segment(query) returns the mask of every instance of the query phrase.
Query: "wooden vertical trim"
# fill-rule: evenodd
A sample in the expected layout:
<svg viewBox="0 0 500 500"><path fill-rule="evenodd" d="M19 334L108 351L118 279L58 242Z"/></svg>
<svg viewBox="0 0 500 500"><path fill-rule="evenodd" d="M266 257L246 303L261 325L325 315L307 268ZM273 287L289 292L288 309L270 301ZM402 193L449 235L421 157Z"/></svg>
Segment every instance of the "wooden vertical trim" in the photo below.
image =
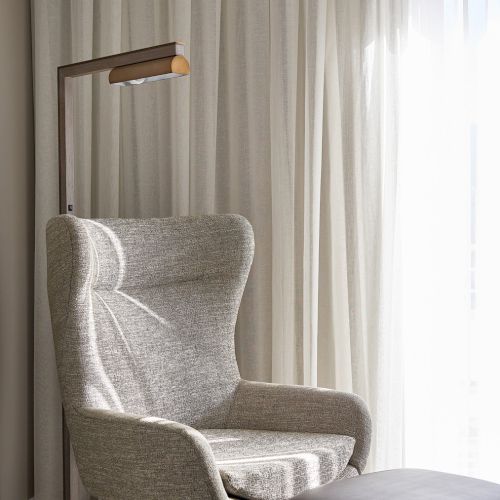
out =
<svg viewBox="0 0 500 500"><path fill-rule="evenodd" d="M63 445L63 500L70 500L71 496L70 469L70 445L71 447L69 432L67 427L64 409L62 409L62 423Z"/></svg>
<svg viewBox="0 0 500 500"><path fill-rule="evenodd" d="M73 130L73 83L72 79L65 76L63 71L59 68L58 73L58 125L59 147L59 214L74 213L74 153Z"/></svg>
<svg viewBox="0 0 500 500"><path fill-rule="evenodd" d="M72 84L64 75L62 71L58 68L58 142L59 164L59 213L62 214L72 213L73 209L74 170L73 149L73 117ZM63 500L70 500L71 495L70 476L70 439L65 417L64 410L62 408L63 474Z"/></svg>
<svg viewBox="0 0 500 500"><path fill-rule="evenodd" d="M65 78L63 73L59 67L58 72L58 140L59 174L59 213L62 214L66 213L65 209L66 203L66 148L65 125L66 122L65 117Z"/></svg>
<svg viewBox="0 0 500 500"><path fill-rule="evenodd" d="M73 96L74 80L71 78L64 78L65 102L65 128L64 132L65 140L65 144L66 180L66 200L65 213L73 213L75 209L74 206L74 189L75 181L74 164L75 160L74 155L74 109Z"/></svg>

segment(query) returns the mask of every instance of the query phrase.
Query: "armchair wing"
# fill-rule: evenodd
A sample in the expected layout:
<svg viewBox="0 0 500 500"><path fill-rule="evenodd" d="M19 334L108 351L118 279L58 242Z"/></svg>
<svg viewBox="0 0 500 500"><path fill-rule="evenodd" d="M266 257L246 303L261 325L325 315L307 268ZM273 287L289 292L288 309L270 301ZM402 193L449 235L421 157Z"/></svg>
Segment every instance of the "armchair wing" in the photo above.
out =
<svg viewBox="0 0 500 500"><path fill-rule="evenodd" d="M73 412L73 427L72 438L81 476L92 495L105 499L135 499L180 498L190 500L220 500L228 498L219 474L212 451L206 439L196 430L186 425L160 418L139 416L113 411L90 408L81 408Z"/></svg>
<svg viewBox="0 0 500 500"><path fill-rule="evenodd" d="M358 395L328 389L254 382L242 380L239 385L232 405L227 425L228 427L267 430L282 431L327 433L350 436L356 438L354 451L349 463L361 473L365 466L370 447L371 429L371 419L366 404Z"/></svg>

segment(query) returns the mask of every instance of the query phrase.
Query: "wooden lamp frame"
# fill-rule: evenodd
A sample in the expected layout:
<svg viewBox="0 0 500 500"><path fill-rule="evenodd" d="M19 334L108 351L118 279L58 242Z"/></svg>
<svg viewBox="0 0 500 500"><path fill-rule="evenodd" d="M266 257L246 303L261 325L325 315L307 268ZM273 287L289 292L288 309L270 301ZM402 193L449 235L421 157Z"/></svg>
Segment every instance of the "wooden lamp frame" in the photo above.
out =
<svg viewBox="0 0 500 500"><path fill-rule="evenodd" d="M74 124L73 101L74 84L73 79L82 76L115 69L121 67L184 55L184 45L178 41L127 52L58 67L58 124L59 168L59 214L75 214L74 196L75 178L74 145L73 138ZM62 415L63 437L63 490L64 500L70 500L71 493L70 470L70 439L63 410ZM170 74L169 76L183 76L190 73L187 65L187 73Z"/></svg>

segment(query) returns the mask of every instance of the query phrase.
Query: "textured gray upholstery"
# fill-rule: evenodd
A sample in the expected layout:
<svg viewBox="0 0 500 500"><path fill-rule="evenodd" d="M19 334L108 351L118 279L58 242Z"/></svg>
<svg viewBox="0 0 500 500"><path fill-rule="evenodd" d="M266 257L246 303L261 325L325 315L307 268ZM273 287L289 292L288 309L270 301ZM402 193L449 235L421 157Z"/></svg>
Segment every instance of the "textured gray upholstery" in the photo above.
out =
<svg viewBox="0 0 500 500"><path fill-rule="evenodd" d="M306 489L310 489L337 479L346 469L354 447L354 438L332 434L284 432L237 429L202 429L201 432L210 444L226 490L230 493L243 498L263 498L274 500L293 497Z"/></svg>
<svg viewBox="0 0 500 500"><path fill-rule="evenodd" d="M283 431L330 433L355 437L355 447L350 462L360 473L364 469L370 446L371 426L370 416L364 402L356 395L327 389L252 382L241 380L227 423L229 427Z"/></svg>
<svg viewBox="0 0 500 500"><path fill-rule="evenodd" d="M268 492L261 481L246 482L243 472L232 468L234 481L245 482L246 498L275 498L270 482L279 483L282 490L297 492L332 479L349 476L363 469L369 448L370 420L363 402L357 396L326 390L241 381L234 353L234 329L239 305L252 260L254 244L252 228L243 217L234 215L132 220L120 219L87 220L61 215L50 220L47 227L48 289L58 370L69 429L82 479L91 493L101 498L227 499L221 476L225 478L219 444L212 449L203 432L239 433L242 429L265 430L281 451L298 452L291 448L310 439L310 453L318 453L318 439L323 439L328 474L315 479L309 474L285 475L270 467ZM263 434L245 433L256 450ZM240 457L248 460L247 446Z"/></svg>

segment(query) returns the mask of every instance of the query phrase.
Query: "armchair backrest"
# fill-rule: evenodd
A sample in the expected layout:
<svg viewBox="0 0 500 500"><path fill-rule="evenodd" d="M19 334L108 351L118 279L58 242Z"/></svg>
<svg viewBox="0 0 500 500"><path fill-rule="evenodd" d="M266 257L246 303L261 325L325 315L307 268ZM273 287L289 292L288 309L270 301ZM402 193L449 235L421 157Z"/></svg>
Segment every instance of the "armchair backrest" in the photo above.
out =
<svg viewBox="0 0 500 500"><path fill-rule="evenodd" d="M166 418L197 427L223 426L233 394L240 379L234 351L234 329L241 298L252 261L254 245L252 227L243 217L235 215L216 215L159 219L111 219L89 220L63 215L50 220L47 227L48 289L59 377L66 413L76 407L87 406Z"/></svg>

